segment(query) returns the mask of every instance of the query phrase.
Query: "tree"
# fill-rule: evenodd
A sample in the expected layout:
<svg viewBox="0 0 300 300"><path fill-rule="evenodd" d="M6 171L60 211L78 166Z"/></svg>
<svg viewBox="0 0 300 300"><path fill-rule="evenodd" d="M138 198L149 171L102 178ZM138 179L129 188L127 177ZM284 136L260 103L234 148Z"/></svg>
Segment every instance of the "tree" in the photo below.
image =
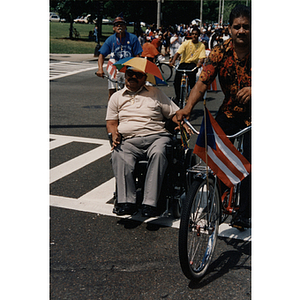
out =
<svg viewBox="0 0 300 300"><path fill-rule="evenodd" d="M157 0L147 0L143 1L139 0L128 1L120 0L107 0L103 1L99 0L50 0L50 6L56 10L61 16L70 22L70 38L72 38L73 24L73 19L86 13L91 14L93 19L98 17L99 38L101 35L102 15L113 19L122 12L126 21L129 22L135 22L135 29L138 30L140 21L146 22L148 24L156 23L157 9ZM162 4L162 23L165 27L181 23L188 24L195 18L199 18L200 12L200 0L179 1L177 0L165 0ZM217 22L219 10L219 0L203 0L203 7L202 22L211 23ZM228 22L230 12L236 4L245 4L245 1L230 1L226 0L224 10L224 21Z"/></svg>
<svg viewBox="0 0 300 300"><path fill-rule="evenodd" d="M80 16L89 13L90 11L93 12L95 11L95 4L100 1L92 0L50 0L50 6L56 10L59 14L61 18L65 18L70 23L69 38L73 40L73 20L78 16Z"/></svg>
<svg viewBox="0 0 300 300"><path fill-rule="evenodd" d="M122 12L127 22L132 22L138 19L147 23L150 24L156 23L157 9L157 0L135 1L121 1L111 0L104 3L104 11L105 15L111 18L115 18L118 14ZM162 24L165 26L183 23L188 25L194 18L199 18L200 12L200 0L190 0L186 1L174 0L165 0L162 4ZM203 22L210 23L218 22L219 4L219 0L204 0L203 3L203 15L202 13ZM224 8L224 20L227 22L229 18L230 10L237 4L245 4L245 1L230 1L226 0Z"/></svg>
<svg viewBox="0 0 300 300"><path fill-rule="evenodd" d="M235 6L239 4L244 4L245 6L245 1L231 1L228 3L227 4L225 0L224 8L223 23L228 23L229 21L229 17L232 10Z"/></svg>

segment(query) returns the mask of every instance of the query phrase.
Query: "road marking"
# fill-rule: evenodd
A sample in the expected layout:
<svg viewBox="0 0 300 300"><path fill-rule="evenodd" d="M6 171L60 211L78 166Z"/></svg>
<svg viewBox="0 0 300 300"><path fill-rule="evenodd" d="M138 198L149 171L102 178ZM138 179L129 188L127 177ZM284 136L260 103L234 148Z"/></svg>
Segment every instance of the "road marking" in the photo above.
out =
<svg viewBox="0 0 300 300"><path fill-rule="evenodd" d="M106 204L112 197L115 190L115 179L114 177L109 180L80 197L79 200L84 201L98 201L99 203Z"/></svg>
<svg viewBox="0 0 300 300"><path fill-rule="evenodd" d="M73 198L50 195L50 204L51 206L87 212L93 213L143 222L180 229L180 220L169 217L158 217L146 219L142 217L140 212L133 216L117 216L112 212L114 204L108 203L112 198L115 188L115 178L112 178L88 192L77 199ZM112 151L108 140L69 136L50 134L50 150L57 148L72 142L78 142L98 144L100 146L55 167L50 170L50 183L54 182L74 172L92 162L110 153ZM242 232L235 228L230 227L228 224L224 223L219 226L219 236L246 241L251 241L251 228Z"/></svg>
<svg viewBox="0 0 300 300"><path fill-rule="evenodd" d="M98 214L142 222L179 229L180 224L180 220L169 217L158 217L146 219L142 217L140 212L133 216L118 216L112 212L114 204L107 203L112 197L115 190L115 179L112 178L90 192L77 199L58 196L50 196L50 205L57 207ZM224 223L219 226L219 232L218 236L228 238L240 240L247 242L251 242L251 228L244 231L240 231L236 228L232 228L229 224Z"/></svg>
<svg viewBox="0 0 300 300"><path fill-rule="evenodd" d="M113 197L113 193L115 189L115 178L112 178L84 195L77 199L65 197L57 196L50 196L50 205L58 207L66 208L81 211L101 214L111 216L117 216L112 213L113 208L113 204L107 203Z"/></svg>
<svg viewBox="0 0 300 300"><path fill-rule="evenodd" d="M79 62L81 63L76 62L62 61L60 62L50 63L50 72L49 81L69 76L83 72L94 70L98 69L98 65L96 63L84 62ZM106 62L102 67L106 68L107 64Z"/></svg>
<svg viewBox="0 0 300 300"><path fill-rule="evenodd" d="M75 142L89 143L102 145L107 143L107 140L103 140L92 138L88 138L72 136L68 136L51 134L49 136L52 141L50 141L50 150L51 150L64 145L68 143Z"/></svg>
<svg viewBox="0 0 300 300"><path fill-rule="evenodd" d="M55 167L50 170L50 184L74 172L104 156L110 153L110 148L111 148L107 140L107 145L104 145L96 148L85 153L70 160Z"/></svg>
<svg viewBox="0 0 300 300"><path fill-rule="evenodd" d="M100 146L96 148L74 158L51 169L50 172L50 184L66 176L87 165L108 154L111 152L111 147L108 140L101 140L81 138L81 139L74 137L67 137L65 141L61 141L61 144L67 144L68 142L77 141L93 143L94 140L98 144L100 144ZM54 136L50 134L50 138L54 138Z"/></svg>
<svg viewBox="0 0 300 300"><path fill-rule="evenodd" d="M241 231L236 228L231 227L228 223L222 223L219 227L219 236L234 239L242 240L247 242L252 240L251 235L251 229L247 229L243 231Z"/></svg>

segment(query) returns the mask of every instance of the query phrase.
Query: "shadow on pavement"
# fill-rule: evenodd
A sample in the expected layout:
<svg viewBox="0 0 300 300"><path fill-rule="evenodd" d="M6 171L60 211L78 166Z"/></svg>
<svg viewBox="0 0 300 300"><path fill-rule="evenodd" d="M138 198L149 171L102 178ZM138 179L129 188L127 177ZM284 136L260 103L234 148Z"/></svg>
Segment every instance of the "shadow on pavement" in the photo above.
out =
<svg viewBox="0 0 300 300"><path fill-rule="evenodd" d="M165 223L167 221L164 219L170 219L170 221L165 225L157 223L155 222L160 222L161 220L161 218L156 219L152 221L150 221L146 223L143 221L142 221L131 219L123 218L125 219L121 219L116 222L120 225L123 225L125 229L134 229L140 226L144 223L146 224L146 229L150 231L157 231L161 228L169 227L173 224L170 223L172 222L171 218L163 218Z"/></svg>
<svg viewBox="0 0 300 300"><path fill-rule="evenodd" d="M202 108L201 109L197 108L198 109L193 109L191 113L190 120L191 121L195 120L200 117L203 117L204 116L204 112ZM211 114L215 117L217 113L217 111L215 110L210 110ZM195 127L199 126L197 124L193 124L194 128ZM201 125L200 123L199 127Z"/></svg>
<svg viewBox="0 0 300 300"><path fill-rule="evenodd" d="M250 259L251 251L251 242L246 242L238 240L234 240L229 238L219 238L227 244L232 246L236 250L231 250L221 253L219 257L211 263L206 274L201 280L197 282L193 281L190 281L189 286L192 289L200 289L228 273L232 270L236 270L241 269L251 270L251 266L244 264ZM245 259L241 260L243 255L246 255Z"/></svg>

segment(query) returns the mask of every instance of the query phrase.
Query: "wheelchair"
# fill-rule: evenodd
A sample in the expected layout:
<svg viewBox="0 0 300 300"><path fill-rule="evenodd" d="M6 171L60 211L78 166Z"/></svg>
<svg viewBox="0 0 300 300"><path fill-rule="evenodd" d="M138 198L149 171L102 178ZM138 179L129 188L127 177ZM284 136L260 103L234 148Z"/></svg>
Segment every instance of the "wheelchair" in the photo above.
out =
<svg viewBox="0 0 300 300"><path fill-rule="evenodd" d="M166 145L166 154L168 161L168 166L165 173L161 190L157 205L158 215L162 217L167 217L180 218L181 214L183 200L188 190L192 183L193 178L191 174L186 171L196 163L196 157L192 150L183 146L182 143L180 131L175 131L171 121L166 123L166 127L172 135L172 139L170 144ZM143 197L143 192L147 168L147 160L140 160L136 162L134 173L136 188L136 202L138 209L141 208ZM113 212L116 213L118 202L117 189L115 189L114 196L114 207Z"/></svg>

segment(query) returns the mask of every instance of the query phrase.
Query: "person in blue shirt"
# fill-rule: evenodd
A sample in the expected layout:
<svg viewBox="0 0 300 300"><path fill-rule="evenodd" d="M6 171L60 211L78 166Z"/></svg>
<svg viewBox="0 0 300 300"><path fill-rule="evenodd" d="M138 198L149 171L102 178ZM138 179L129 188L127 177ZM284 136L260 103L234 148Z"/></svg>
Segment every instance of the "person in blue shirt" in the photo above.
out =
<svg viewBox="0 0 300 300"><path fill-rule="evenodd" d="M95 74L99 77L104 77L105 74L103 68L104 60L106 56L110 54L112 59L116 62L123 58L127 57L131 57L140 56L143 50L139 42L137 37L133 34L127 32L126 27L126 23L123 17L118 16L113 22L113 29L115 33L111 37L107 38L105 42L99 50L98 66L98 70ZM114 84L108 79L109 100L111 96L116 90ZM124 73L118 71L116 80L120 81L124 77Z"/></svg>

